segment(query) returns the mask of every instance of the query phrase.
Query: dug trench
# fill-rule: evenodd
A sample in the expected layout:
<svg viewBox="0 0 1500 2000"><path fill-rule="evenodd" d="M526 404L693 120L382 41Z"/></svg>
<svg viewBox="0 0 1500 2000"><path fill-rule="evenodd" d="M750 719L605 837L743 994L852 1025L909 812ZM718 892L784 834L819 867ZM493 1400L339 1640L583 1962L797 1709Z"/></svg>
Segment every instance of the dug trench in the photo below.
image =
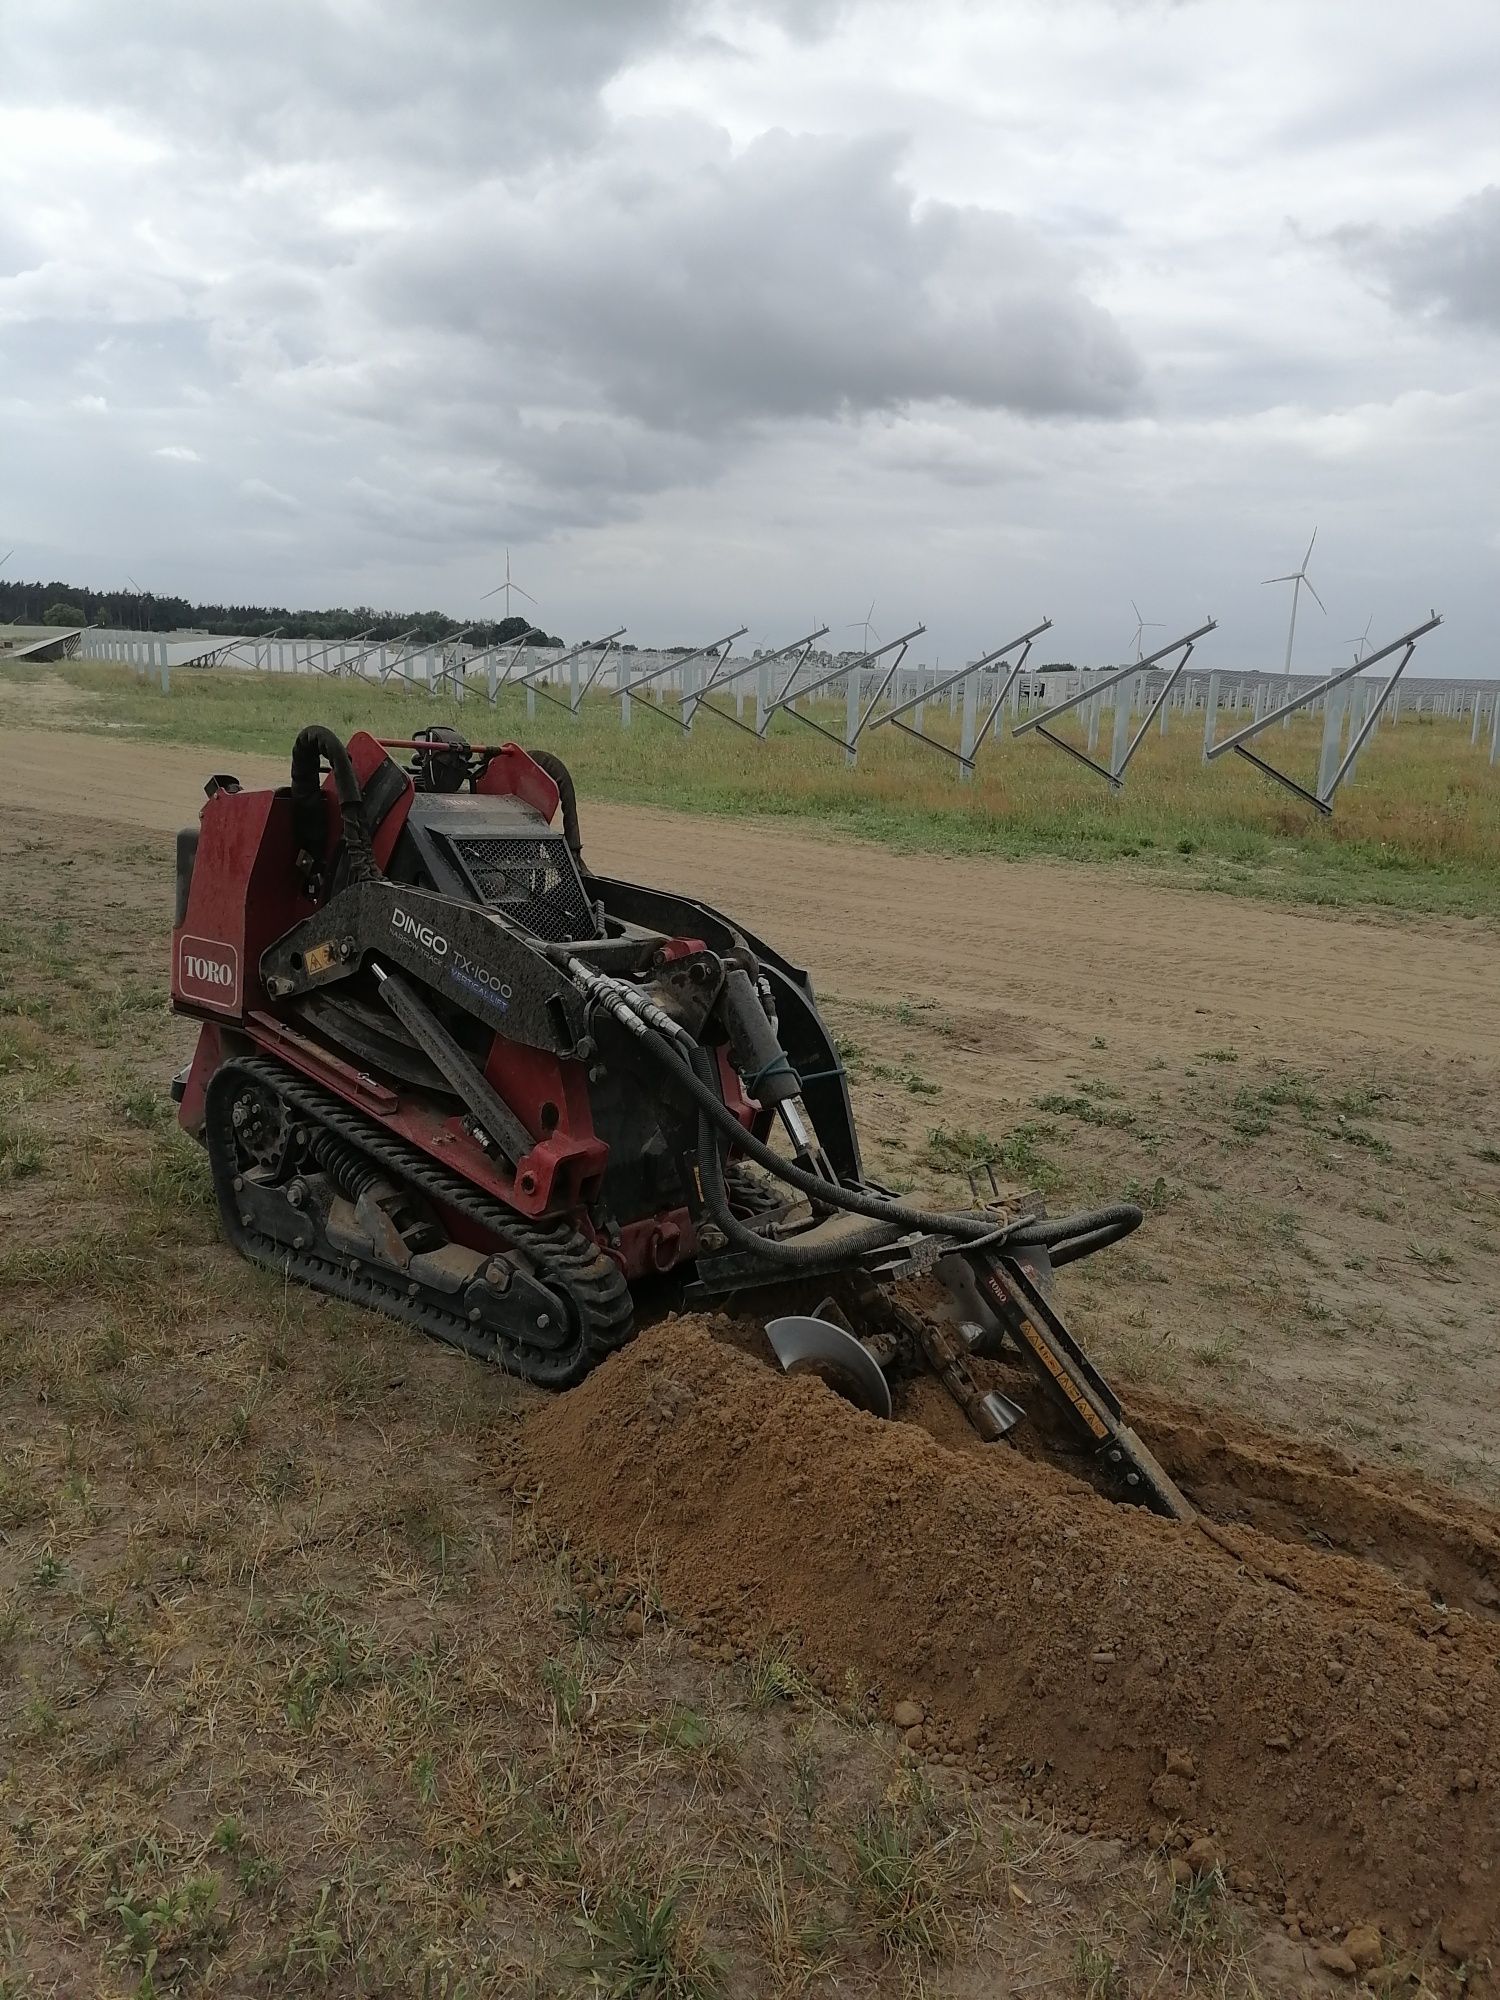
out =
<svg viewBox="0 0 1500 2000"><path fill-rule="evenodd" d="M1439 1489L1359 1471L1337 1453L1144 1392L1143 1379L1170 1383L1372 1451L1465 1440L1451 1477L1483 1486L1493 1393L1493 1199L1473 1148L1493 1138L1492 1050L1478 1002L1439 1008L1422 986L1494 957L1488 941L1432 933L1386 941L1410 950L1394 1039L1372 1047L1386 1075L1405 1074L1413 1023L1454 1021L1484 1045L1482 1063L1421 1070L1388 1152L1340 1147L1323 1169L1299 1111L1251 1142L1223 1137L1209 1121L1232 1079L1228 1010L1246 1004L1242 963L1207 951L1174 1027L1152 1016L1134 1049L1214 1050L1151 1170L1181 1181L1204 1155L1226 1181L1153 1214L1154 1263L1123 1250L1110 1264L1110 1321L1144 1325L1169 1267L1179 1334L1216 1332L1231 1306L1255 1335L1253 1374L1153 1372L1161 1351L1098 1346L1140 1429L1210 1517L1217 1543L1105 1506L1058 1469L981 1447L933 1381L906 1385L898 1425L876 1426L817 1389L766 1373L758 1326L684 1320L653 1330L570 1401L531 1407L509 1475L561 1537L611 1554L658 1594L704 1655L796 1656L836 1702L796 1704L827 1727L851 1687L921 1711L905 1781L1009 1830L1019 1801L1038 1840L1081 1825L1144 1843L1121 1863L1155 1882L1154 1843L1184 1871L1208 1858L1235 1888L1315 1934L1378 1918L1393 1949L1373 1981L1389 1992L1401 1963L1430 1985L1439 1942L1471 1983L1494 1919L1496 1516ZM380 1727L381 1687L334 1690L324 1754L259 1686L277 1662L248 1607L265 1596L277 1620L305 1619L313 1583L352 1630L378 1618L413 1649L463 1610L486 1677L502 1652L551 1645L557 1609L530 1615L511 1566L497 1585L440 1537L430 1594L411 1595L406 1531L388 1528L403 1488L359 1449L428 1476L466 1532L490 1531L489 1458L528 1392L463 1370L402 1332L246 1276L187 1198L202 1186L157 1100L191 1042L159 1008L170 908L170 842L86 815L108 809L169 830L192 812L204 759L182 751L158 798L128 745L101 743L94 786L74 784L76 815L8 807L7 1099L21 1141L0 1191L0 1238L12 1259L9 1446L52 1510L9 1533L0 1611L22 1605L11 1657L6 1749L25 1788L66 1802L58 1826L86 1825L100 1924L120 1827L193 1853L194 1815L216 1821L227 1744L252 1761L245 1799L290 1845L283 1932L355 1851L426 1907L444 1880L480 1925L423 1816L400 1816L411 1745ZM980 1012L920 1055L966 1118L1020 1119L1042 1072L1097 1074L1116 1054L1038 1022L1036 1054L1012 1061L1004 1021ZM1274 1203L1314 1192L1321 1264L1259 1229L1288 1267L1279 1286L1252 1284L1218 1202ZM114 1593L145 1634L123 1757L105 1733L136 1663L133 1639L106 1681L72 1594L74 1576ZM1329 994L1401 974L1393 959L1373 971L1361 928L1299 915L1317 934ZM1399 1257L1405 1186L1415 1172L1475 1228ZM46 1844L5 1868L36 1883L36 1951L53 1952L49 1897L69 1916L88 1899ZM912 1057L888 1006L851 975L845 1015L874 1062ZM451 1709L511 1756L516 1702L450 1677ZM153 1726L196 1758L190 1811L163 1807ZM1105 1145L1104 1186L1139 1166L1123 1128L1086 1123L1068 1177ZM928 1103L866 1069L855 1090L875 1126ZM99 1506L130 1526L128 1573L89 1567ZM1336 1301L1345 1344L1288 1305L1307 1271ZM661 1792L650 1843L687 1828L703 1854L720 1832ZM816 905L783 879L781 834L754 878L787 898L770 931ZM678 1667L645 1643L622 1666L654 1703ZM900 1739L853 1731L879 1799ZM1360 1317L1379 1291L1420 1318L1420 1339ZM326 1787L351 1835L310 1834L303 1821ZM359 1831L362 1790L390 1806L399 1837ZM27 749L8 769L42 798L47 767ZM648 838L655 820L615 808L619 845ZM1382 1392L1363 1429L1341 1422L1367 1382ZM746 1767L765 1775L771 1730L752 1722ZM1298 1057L1296 1007L1286 1000L1276 1059ZM652 870L684 851L678 819L664 825ZM281 1568L241 1552L269 1523ZM106 1245L124 1204L135 1232L123 1258ZM1450 1163L1424 1148L1451 1126L1466 1140ZM851 964L869 947L861 919L836 942ZM911 955L888 992L925 991ZM571 1933L579 1890L569 1878L556 1905ZM1136 1008L1156 990L1121 979L1120 999ZM1379 1245L1356 1200L1381 1204ZM54 1692L64 1727L40 1736ZM1115 1865L1114 1840L1077 1842Z"/></svg>
<svg viewBox="0 0 1500 2000"><path fill-rule="evenodd" d="M924 1763L956 1765L1086 1829L1167 1848L1180 1871L1211 1869L1274 1912L1306 1912L1319 1932L1374 1925L1397 1950L1435 1942L1449 1959L1481 1967L1500 1943L1500 1517L1432 1488L1366 1475L1334 1454L1160 1401L1138 1404L1140 1429L1205 1512L1200 1524L1177 1524L1108 1500L1055 1462L975 1440L934 1380L908 1384L889 1423L854 1408L811 1377L783 1379L747 1322L680 1315L653 1326L570 1395L538 1408L497 1460L498 1476L531 1501L546 1530L649 1577L663 1608L706 1644L753 1655L774 1644L822 1689L868 1688Z"/></svg>

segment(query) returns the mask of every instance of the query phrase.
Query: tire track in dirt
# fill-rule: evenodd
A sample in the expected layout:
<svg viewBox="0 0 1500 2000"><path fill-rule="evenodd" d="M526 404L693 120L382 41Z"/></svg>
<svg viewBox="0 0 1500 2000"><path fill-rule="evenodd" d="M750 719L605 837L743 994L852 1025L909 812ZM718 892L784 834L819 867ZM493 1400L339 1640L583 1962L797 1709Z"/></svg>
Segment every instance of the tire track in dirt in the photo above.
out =
<svg viewBox="0 0 1500 2000"><path fill-rule="evenodd" d="M1161 1056L1237 1039L1265 1054L1305 1057L1309 1046L1336 1032L1356 1050L1465 1055L1500 1062L1500 1015L1491 1003L1500 975L1500 938L1480 926L1444 919L1356 919L1157 884L1104 866L907 854L744 819L714 819L583 800L585 850L593 868L677 889L728 909L811 969L819 990L892 1000L937 998L1003 1047L1019 1021L1075 1046L1080 1026ZM14 729L0 731L0 802L168 832L196 814L204 776L231 767L250 785L285 783L283 761L210 748L149 744L105 736Z"/></svg>

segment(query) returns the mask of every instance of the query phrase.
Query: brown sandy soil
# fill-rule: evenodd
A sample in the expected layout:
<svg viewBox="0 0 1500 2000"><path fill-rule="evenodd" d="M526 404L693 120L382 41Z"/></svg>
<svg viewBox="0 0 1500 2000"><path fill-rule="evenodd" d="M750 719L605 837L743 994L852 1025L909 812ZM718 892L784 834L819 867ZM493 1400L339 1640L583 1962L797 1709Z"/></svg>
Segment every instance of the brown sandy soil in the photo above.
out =
<svg viewBox="0 0 1500 2000"><path fill-rule="evenodd" d="M621 1881L675 1894L684 1963L701 1934L739 1966L728 1992L989 1991L1000 1981L1097 2000L1134 1990L1238 1991L1323 1977L1305 1937L1392 1910L1379 1979L1442 1983L1458 1962L1437 1940L1438 1912L1470 1922L1473 1884L1442 1899L1419 1868L1395 1885L1379 1828L1382 1783L1417 1783L1440 1865L1449 1826L1492 1810L1495 1748L1457 1793L1394 1770L1396 1698L1376 1689L1372 1791L1329 1836L1373 1855L1365 1903L1340 1862L1310 1860L1273 1895L1245 1767L1212 1764L1211 1798L1149 1824L1120 1804L1169 1731L1102 1770L1092 1803L1078 1765L1036 1782L1012 1764L971 1794L943 1757L865 1728L862 1685L895 1692L901 1620L833 1699L773 1657L731 1664L754 1621L718 1615L690 1658L647 1535L611 1570L547 1549L485 1470L495 1427L535 1399L389 1328L248 1273L217 1245L197 1166L160 1121L160 1087L191 1035L162 1014L171 842L218 753L2 732L0 831L7 895L0 954L0 1660L16 1697L1 1728L0 1874L33 1990L134 1992L142 1962L120 1901L208 1991L361 1990L360 1951L399 1989L450 1991L539 1993L584 1991L575 1912L605 1920ZM1105 944L1079 926L1043 958L1057 883L1100 896L1087 870L927 861L584 802L593 865L693 887L810 961L841 1037L872 1164L891 1181L953 1195L960 1155L997 1152L1008 1179L1046 1182L1055 1208L1132 1188L1150 1212L1139 1237L1064 1278L1064 1310L1236 1536L1269 1535L1289 1576L1329 1541L1351 1559L1351 1603L1415 1681L1472 1656L1495 1582L1486 1517L1397 1477L1342 1488L1347 1449L1492 1497L1499 1474L1494 1022L1476 995L1500 948L1464 925L1359 923L1129 884L1095 902ZM962 1432L937 1445L889 1427L878 1455L906 1496L936 1467L963 1503L976 1454ZM1249 1915L1165 1871L1200 1822L1265 1909ZM1118 1519L1022 1470L1071 1562L1081 1517L1118 1553ZM1347 1054L1285 1001L1275 953L1292 958L1318 1024L1357 994L1368 1003ZM1450 1698L1448 1744L1479 1760L1483 1680ZM935 1718L959 1738L978 1721L923 1664ZM1272 1771L1326 1771L1311 1731ZM1381 1675L1362 1637L1346 1657L1357 1688ZM1211 1609L1227 1566L1215 1555L1193 1584ZM878 1519L888 1503L852 1471L854 1503ZM992 1623L963 1566L940 1576ZM1045 1690L1057 1705L1075 1693L1059 1652ZM1291 1720L1309 1714L1306 1686L1276 1683ZM932 1934L911 1917L913 1883L933 1895ZM961 932L949 978L937 898ZM1315 1449L1264 1443L1264 1424L1309 1437ZM212 1908L171 1898L212 1876ZM1247 1604L1279 1603L1270 1566ZM1325 1616L1334 1555L1310 1593ZM1149 1842L1113 1848L1096 1824ZM247 781L282 774L233 757Z"/></svg>
<svg viewBox="0 0 1500 2000"><path fill-rule="evenodd" d="M604 1564L548 1541L493 1477L495 1441L538 1401L503 1376L239 1263L220 1243L200 1153L173 1128L162 1085L190 1048L191 1028L163 1011L170 840L118 826L0 811L6 897L0 915L0 1992L22 1996L426 1993L452 2000L579 2000L600 1990L730 2000L937 1995L974 2000L1007 1990L1098 2000L1134 1993L1241 2000L1329 1985L1310 1910L1258 1913L1209 1874L1176 1880L1173 1851L1123 1846L1017 1792L913 1755L853 1682L828 1698L778 1656L726 1661L665 1617L649 1566ZM1449 1993L1458 1964L1426 1932L1406 1951L1385 1940L1386 1978Z"/></svg>
<svg viewBox="0 0 1500 2000"><path fill-rule="evenodd" d="M728 909L813 970L820 990L916 1004L935 996L998 1056L1020 1057L1046 1076L1083 1032L1108 1034L1140 1058L1181 1056L1217 1040L1243 1038L1260 1054L1298 1058L1335 1039L1376 1063L1393 1051L1500 1059L1500 1018L1489 1002L1500 961L1500 937L1460 921L1333 917L1118 879L1078 865L897 855L871 845L583 800L585 846L592 867L687 892ZM0 732L8 802L168 832L197 813L204 776L222 763L249 784L285 783L283 764L260 756L6 728Z"/></svg>
<svg viewBox="0 0 1500 2000"><path fill-rule="evenodd" d="M656 1327L528 1425L515 1471L554 1527L619 1560L651 1547L666 1608L750 1652L777 1640L831 1690L848 1674L923 1712L909 1740L924 1755L952 1752L989 1775L1003 1774L1105 1830L1151 1840L1204 1840L1246 1891L1291 1896L1324 1924L1375 1921L1400 1949L1430 1923L1451 1955L1475 1961L1500 1944L1500 1622L1447 1609L1393 1581L1390 1568L1237 1525L1226 1535L1110 1503L1056 1467L1001 1448L965 1452L853 1409L815 1380L782 1381L772 1367L715 1339L711 1323L684 1317ZM1442 1504L1459 1592L1500 1597L1500 1514ZM1287 1447L1238 1441L1247 1483L1288 1477ZM1351 1479L1356 1517L1346 1525L1331 1494L1320 1526L1327 1540L1369 1541L1371 1524ZM1399 1559L1401 1523L1387 1516L1384 1536Z"/></svg>
<svg viewBox="0 0 1500 2000"><path fill-rule="evenodd" d="M1276 907L1112 877L1065 864L949 860L584 800L585 847L595 868L693 892L731 911L809 967L846 1050L871 1166L894 1184L957 1196L956 1152L1001 1154L1011 1180L1052 1179L1054 1206L1130 1191L1150 1209L1148 1229L1123 1251L1079 1272L1088 1336L1120 1375L1234 1404L1373 1456L1413 1462L1500 1496L1500 1177L1500 1008L1500 936L1457 920L1383 921ZM164 834L194 816L207 770L226 762L249 784L284 781L276 760L39 731L0 730L6 800Z"/></svg>

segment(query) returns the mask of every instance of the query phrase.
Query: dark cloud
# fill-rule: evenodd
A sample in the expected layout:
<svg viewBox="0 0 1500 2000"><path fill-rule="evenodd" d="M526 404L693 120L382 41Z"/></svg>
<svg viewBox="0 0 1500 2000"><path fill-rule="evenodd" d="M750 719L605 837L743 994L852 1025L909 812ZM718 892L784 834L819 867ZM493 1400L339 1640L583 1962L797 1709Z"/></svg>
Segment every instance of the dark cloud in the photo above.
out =
<svg viewBox="0 0 1500 2000"><path fill-rule="evenodd" d="M1489 185L1428 223L1396 229L1351 226L1334 232L1332 239L1352 263L1375 279L1398 310L1431 315L1500 332L1500 187Z"/></svg>
<svg viewBox="0 0 1500 2000"><path fill-rule="evenodd" d="M414 330L463 331L485 354L498 393L584 399L663 431L709 432L738 423L856 415L932 400L1040 414L1119 412L1138 392L1141 365L1114 320L1087 299L1070 269L1012 216L942 203L917 204L898 178L899 148L886 138L849 141L770 135L733 155L698 130L682 131L673 157L643 164L626 148L523 200L498 186L460 197L408 240L388 241L359 272L365 310Z"/></svg>
<svg viewBox="0 0 1500 2000"><path fill-rule="evenodd" d="M40 375L132 413L145 450L183 436L163 374L176 354L226 440L237 416L280 431L293 458L310 445L362 454L355 432L369 428L396 472L367 465L346 500L373 528L396 519L409 490L413 533L439 535L488 507L516 534L614 519L675 484L712 482L724 451L791 422L845 422L928 404L1049 416L1118 414L1138 398L1142 365L1116 322L1086 296L1076 271L1018 219L997 209L914 198L898 137L768 134L738 149L707 119L610 117L600 93L633 62L698 31L730 35L771 25L802 43L834 26L845 7L725 1L458 1L421 11L373 0L268 0L256 9L208 10L177 0L137 8L111 62L111 112L135 106L137 124L84 130L115 171L88 217L62 195L48 255L0 282L0 323L31 339ZM27 42L26 92L44 98L102 18L97 1L64 0ZM951 479L986 478L978 459L939 450ZM476 477L469 502L454 502L453 468ZM437 456L443 489L427 495L424 470ZM287 481L257 464L243 469L279 491Z"/></svg>
<svg viewBox="0 0 1500 2000"><path fill-rule="evenodd" d="M528 587L612 622L657 583L667 610L695 591L707 624L745 561L770 600L822 615L845 584L860 601L911 547L953 605L990 598L1031 565L1110 573L1114 598L1147 590L1152 565L1218 539L1225 575L1245 568L1251 617L1270 617L1248 541L1305 513L1338 548L1337 494L1399 569L1413 558L1411 465L1425 458L1472 541L1495 537L1484 327L1496 326L1496 191L1487 190L1421 229L1344 230L1338 247L1410 317L1396 322L1327 253L1329 227L1349 215L1409 214L1413 186L1439 210L1490 173L1500 16L1477 0L1454 0L1451 33L1392 9L1372 28L1358 0L1265 0L1268 16L1218 0L1012 0L426 0L267 0L232 8L185 0L0 0L0 484L50 574L130 567L209 596L392 593L402 602L476 595L497 540L525 549ZM1377 498L1376 467L1400 466L1396 497Z"/></svg>
<svg viewBox="0 0 1500 2000"><path fill-rule="evenodd" d="M107 42L109 103L133 109L217 159L237 150L244 161L379 161L401 156L414 180L464 164L479 170L590 142L604 120L597 94L628 62L657 47L701 9L695 0L444 0L420 7L393 0L257 0L249 6L203 7L198 0L137 0L123 16L112 0L53 0L28 23L6 26L30 91L65 101L77 93L80 61Z"/></svg>

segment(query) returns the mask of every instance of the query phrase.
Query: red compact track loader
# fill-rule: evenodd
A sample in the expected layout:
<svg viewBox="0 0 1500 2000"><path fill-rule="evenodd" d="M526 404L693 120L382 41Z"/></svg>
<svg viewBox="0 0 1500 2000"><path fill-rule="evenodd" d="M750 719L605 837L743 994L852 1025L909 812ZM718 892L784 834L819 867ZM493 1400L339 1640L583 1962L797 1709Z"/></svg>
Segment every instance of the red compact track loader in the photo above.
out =
<svg viewBox="0 0 1500 2000"><path fill-rule="evenodd" d="M1027 1412L983 1379L986 1358L1024 1364L1040 1392L1046 1433L1085 1454L1100 1488L1182 1518L1192 1511L1056 1314L1052 1273L1135 1229L1142 1213L1129 1204L1049 1219L1035 1201L1005 1205L994 1183L970 1211L925 1211L865 1177L844 1071L806 974L726 915L672 893L593 874L584 862L573 783L559 759L510 744L476 748L445 728L397 744L312 726L296 737L287 787L247 792L230 776L211 778L198 824L178 835L173 1006L203 1023L194 1059L175 1085L182 1125L206 1145L226 1236L252 1262L395 1317L548 1388L566 1389L631 1336L637 1299L767 1303L806 1286L827 1294L815 1313L774 1316L767 1331L784 1367L810 1367L866 1407L889 1414L889 1381L906 1368L933 1368L986 1439L1011 1436Z"/></svg>

